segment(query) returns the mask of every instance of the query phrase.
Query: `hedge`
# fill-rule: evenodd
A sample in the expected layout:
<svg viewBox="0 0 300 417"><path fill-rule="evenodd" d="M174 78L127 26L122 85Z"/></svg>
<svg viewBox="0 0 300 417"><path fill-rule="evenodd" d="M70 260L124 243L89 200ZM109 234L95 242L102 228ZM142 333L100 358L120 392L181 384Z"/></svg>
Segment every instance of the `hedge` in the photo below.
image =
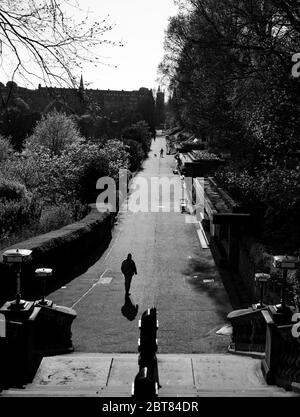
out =
<svg viewBox="0 0 300 417"><path fill-rule="evenodd" d="M111 238L111 230L113 218L111 213L107 212L103 213L98 212L94 204L92 205L91 211L85 218L78 222L66 226L58 230L41 235L19 243L0 251L0 299L1 303L15 297L15 276L11 268L3 263L3 252L8 249L16 248L33 250L32 260L28 265L24 265L22 277L22 297L29 299L34 299L39 296L39 284L35 281L34 272L36 268L46 267L54 269L54 276L50 288L53 290L61 285L69 271L73 269L78 263L97 248L102 252L108 244Z"/></svg>

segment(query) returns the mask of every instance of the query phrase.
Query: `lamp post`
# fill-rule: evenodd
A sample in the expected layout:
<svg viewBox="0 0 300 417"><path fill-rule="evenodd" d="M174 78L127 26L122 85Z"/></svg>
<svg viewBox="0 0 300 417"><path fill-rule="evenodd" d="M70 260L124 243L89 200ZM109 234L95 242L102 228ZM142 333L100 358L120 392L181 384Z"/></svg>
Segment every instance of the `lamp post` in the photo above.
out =
<svg viewBox="0 0 300 417"><path fill-rule="evenodd" d="M38 302L39 305L47 306L48 304L49 306L53 303L50 301L45 299L46 287L46 283L47 279L51 278L53 273L53 270L49 268L41 268L35 270L35 276L41 280L42 290L42 299L39 301Z"/></svg>
<svg viewBox="0 0 300 417"><path fill-rule="evenodd" d="M16 299L10 303L10 308L13 309L21 310L25 308L27 303L26 301L21 299L21 278L22 266L24 262L28 262L31 258L32 252L31 250L23 249L11 249L3 252L3 263L10 265L16 265L16 282L17 286L16 293Z"/></svg>
<svg viewBox="0 0 300 417"><path fill-rule="evenodd" d="M287 276L288 270L295 270L299 268L300 266L300 261L297 257L291 256L274 256L274 259L273 266L278 269L282 270L282 275L283 279L282 281L281 296L281 300L279 305L276 305L277 312L282 313L290 312L290 309L287 307L286 302L286 296Z"/></svg>
<svg viewBox="0 0 300 417"><path fill-rule="evenodd" d="M181 181L182 195L182 199L184 199L184 179L185 179L184 175L181 175L180 177Z"/></svg>
<svg viewBox="0 0 300 417"><path fill-rule="evenodd" d="M257 305L256 303L253 307L256 309L259 308L264 308L265 306L264 302L263 304L264 287L266 283L270 280L270 274L262 273L256 273L255 276L255 282L257 282L259 284L260 288L260 301Z"/></svg>
<svg viewBox="0 0 300 417"><path fill-rule="evenodd" d="M183 175L180 176L181 182L181 186L182 194L180 204L181 212L182 214L185 210L186 206L186 202L184 196L184 184L185 176Z"/></svg>

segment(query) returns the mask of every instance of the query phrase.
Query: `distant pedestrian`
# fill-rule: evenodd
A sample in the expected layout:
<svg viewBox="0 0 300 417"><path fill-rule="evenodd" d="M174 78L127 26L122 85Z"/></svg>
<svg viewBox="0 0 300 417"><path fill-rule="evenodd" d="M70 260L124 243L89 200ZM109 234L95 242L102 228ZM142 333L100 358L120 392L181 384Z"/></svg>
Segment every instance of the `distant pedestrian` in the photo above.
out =
<svg viewBox="0 0 300 417"><path fill-rule="evenodd" d="M160 153L160 157L163 157L163 152L164 154L163 148L161 148Z"/></svg>
<svg viewBox="0 0 300 417"><path fill-rule="evenodd" d="M130 292L130 287L132 278L134 274L137 274L137 271L135 263L132 259L132 255L130 254L128 254L127 259L123 261L121 266L121 270L124 276L125 280L125 295L130 295L129 290Z"/></svg>

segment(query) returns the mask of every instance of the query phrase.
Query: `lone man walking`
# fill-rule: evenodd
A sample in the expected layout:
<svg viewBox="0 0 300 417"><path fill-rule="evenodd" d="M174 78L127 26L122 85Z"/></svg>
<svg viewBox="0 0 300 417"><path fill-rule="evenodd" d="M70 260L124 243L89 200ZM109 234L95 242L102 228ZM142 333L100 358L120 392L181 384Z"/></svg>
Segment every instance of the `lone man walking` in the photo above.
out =
<svg viewBox="0 0 300 417"><path fill-rule="evenodd" d="M163 157L163 152L164 154L163 148L161 148L160 153L160 157Z"/></svg>
<svg viewBox="0 0 300 417"><path fill-rule="evenodd" d="M131 281L134 274L137 274L137 271L135 263L132 259L132 255L130 254L128 254L127 259L126 259L122 262L121 269L122 272L125 278L125 296L130 295L129 291L130 289Z"/></svg>

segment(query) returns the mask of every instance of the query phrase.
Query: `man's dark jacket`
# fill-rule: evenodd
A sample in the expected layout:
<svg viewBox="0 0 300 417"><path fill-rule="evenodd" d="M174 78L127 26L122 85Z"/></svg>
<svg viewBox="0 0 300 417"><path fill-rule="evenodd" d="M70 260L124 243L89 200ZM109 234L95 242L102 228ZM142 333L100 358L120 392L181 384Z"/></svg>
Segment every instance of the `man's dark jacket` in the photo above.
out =
<svg viewBox="0 0 300 417"><path fill-rule="evenodd" d="M127 259L123 261L121 266L121 270L123 274L128 276L132 276L137 273L135 262L131 259Z"/></svg>

